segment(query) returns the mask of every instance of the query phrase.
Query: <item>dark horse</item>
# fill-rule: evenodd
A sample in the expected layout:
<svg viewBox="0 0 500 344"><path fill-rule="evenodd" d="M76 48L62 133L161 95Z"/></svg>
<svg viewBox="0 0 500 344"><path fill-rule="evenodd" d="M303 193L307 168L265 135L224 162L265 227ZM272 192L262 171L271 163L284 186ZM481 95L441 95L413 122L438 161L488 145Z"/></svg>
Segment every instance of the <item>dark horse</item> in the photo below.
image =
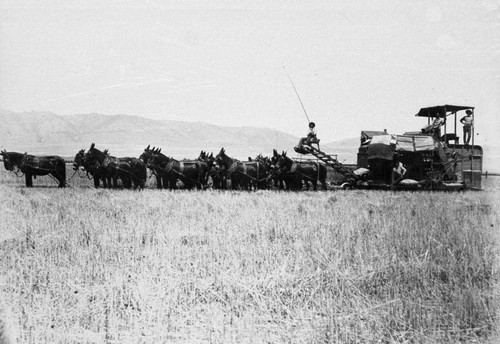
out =
<svg viewBox="0 0 500 344"><path fill-rule="evenodd" d="M95 148L95 144L93 142L89 150L85 155L85 159L84 164L90 166L96 172L105 176L108 180L108 187L110 187L110 179L113 179L113 187L117 187L117 181L119 177L122 180L124 187L129 188L133 185L141 189L144 188L147 176L146 165L141 159L127 157L119 158L109 155L107 149L103 152Z"/></svg>
<svg viewBox="0 0 500 344"><path fill-rule="evenodd" d="M205 151L201 151L198 160L206 163L208 168L207 181L207 185L209 184L211 179L211 184L212 188L217 189L223 189L224 187L225 178L224 174L224 170L219 167L215 162L215 158L211 152L209 156Z"/></svg>
<svg viewBox="0 0 500 344"><path fill-rule="evenodd" d="M157 149L148 161L148 166L158 175L167 180L171 190L176 188L176 181L179 180L183 183L186 189L190 189L194 187L198 189L204 189L207 183L208 167L207 162L196 160L189 160L179 161L161 153L161 149Z"/></svg>
<svg viewBox="0 0 500 344"><path fill-rule="evenodd" d="M36 175L52 175L59 183L59 187L65 187L66 185L65 181L66 177L66 168L64 159L58 156L37 156L14 152L8 152L4 150L0 153L3 159L5 168L10 171L14 171L14 167L16 167L25 175L26 187L32 187L33 185L32 177L36 179Z"/></svg>
<svg viewBox="0 0 500 344"><path fill-rule="evenodd" d="M326 191L326 181L327 171L324 165L313 161L303 162L295 161L287 156L285 151L278 157L277 166L287 185L287 190L302 190L302 180L309 191L309 182L311 182L314 190L317 190L318 179L321 183L322 189Z"/></svg>
<svg viewBox="0 0 500 344"><path fill-rule="evenodd" d="M111 182L107 183L107 177L104 172L104 170L99 168L98 164L91 165L89 160L86 161L85 149L81 149L75 156L73 164L73 170L77 171L80 166L87 174L88 177L89 173L91 177L94 181L94 185L97 189L100 185L100 181L102 180L104 189L109 186L111 188Z"/></svg>
<svg viewBox="0 0 500 344"><path fill-rule="evenodd" d="M263 163L259 161L246 161L242 162L236 159L231 158L225 154L224 148L222 148L215 158L217 165L225 169L226 173L226 177L231 183L231 187L234 191L240 187L245 190L252 190L252 187L256 189L263 189L267 188L267 171Z"/></svg>
<svg viewBox="0 0 500 344"><path fill-rule="evenodd" d="M279 170L277 165L278 161L281 156L277 151L276 149L273 149L273 155L270 159L270 169L271 173L270 177L273 181L273 183L274 187L279 189L280 190L284 190L285 188L285 181L286 177L283 174L279 173ZM289 177L290 181L292 180Z"/></svg>
<svg viewBox="0 0 500 344"><path fill-rule="evenodd" d="M160 149L156 149L154 146L151 150L150 145L148 145L140 156L139 159L143 161L146 165L156 177L157 187L159 189L164 188L168 188L169 186L169 181L166 177L159 174L157 172L151 165L149 161L150 161L154 154L158 153L162 150Z"/></svg>

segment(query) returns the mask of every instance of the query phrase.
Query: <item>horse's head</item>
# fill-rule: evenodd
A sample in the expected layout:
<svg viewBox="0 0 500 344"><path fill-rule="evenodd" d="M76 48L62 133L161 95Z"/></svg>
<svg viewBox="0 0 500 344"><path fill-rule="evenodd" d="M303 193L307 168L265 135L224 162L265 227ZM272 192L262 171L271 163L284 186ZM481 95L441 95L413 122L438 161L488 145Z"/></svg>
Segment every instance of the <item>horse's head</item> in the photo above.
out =
<svg viewBox="0 0 500 344"><path fill-rule="evenodd" d="M4 150L0 152L1 157L2 155L2 161L3 159L5 169L11 171L14 169L14 164L11 160L8 152L4 149Z"/></svg>
<svg viewBox="0 0 500 344"><path fill-rule="evenodd" d="M147 167L151 169L156 170L165 168L168 163L171 159L161 153L161 148L155 149L153 147L153 149L150 156L146 162Z"/></svg>
<svg viewBox="0 0 500 344"><path fill-rule="evenodd" d="M107 150L103 152L95 148L95 144L93 143L92 143L88 151L85 155L84 163L86 167L87 166L95 165L97 163L101 164L106 156L107 152Z"/></svg>
<svg viewBox="0 0 500 344"><path fill-rule="evenodd" d="M293 160L287 156L287 153L283 151L281 155L278 157L276 162L275 169L279 172L285 172L290 170L293 164Z"/></svg>
<svg viewBox="0 0 500 344"><path fill-rule="evenodd" d="M149 159L153 153L154 152L150 149L150 145L148 145L144 150L144 151L139 157L139 159L143 161L146 165Z"/></svg>
<svg viewBox="0 0 500 344"><path fill-rule="evenodd" d="M225 154L225 149L223 148L221 148L220 152L217 154L214 160L215 160L215 164L219 167L226 167L226 163L227 164L230 162L227 160L231 159Z"/></svg>
<svg viewBox="0 0 500 344"><path fill-rule="evenodd" d="M77 171L80 166L84 166L85 158L85 149L81 149L75 156L73 164L73 170Z"/></svg>
<svg viewBox="0 0 500 344"><path fill-rule="evenodd" d="M198 158L199 161L202 161L206 162L207 158L207 156L206 152L202 150L200 153L199 157Z"/></svg>
<svg viewBox="0 0 500 344"><path fill-rule="evenodd" d="M270 168L273 170L277 169L278 160L282 157L281 156L277 151L276 149L273 149L273 156L269 159L270 161Z"/></svg>
<svg viewBox="0 0 500 344"><path fill-rule="evenodd" d="M210 170L214 167L216 159L213 154L214 153L210 153L210 155L206 155L206 157L205 161L207 162L208 168Z"/></svg>
<svg viewBox="0 0 500 344"><path fill-rule="evenodd" d="M265 157L261 154L259 154L254 160L260 163L268 170L270 169L271 165L271 160L269 157Z"/></svg>

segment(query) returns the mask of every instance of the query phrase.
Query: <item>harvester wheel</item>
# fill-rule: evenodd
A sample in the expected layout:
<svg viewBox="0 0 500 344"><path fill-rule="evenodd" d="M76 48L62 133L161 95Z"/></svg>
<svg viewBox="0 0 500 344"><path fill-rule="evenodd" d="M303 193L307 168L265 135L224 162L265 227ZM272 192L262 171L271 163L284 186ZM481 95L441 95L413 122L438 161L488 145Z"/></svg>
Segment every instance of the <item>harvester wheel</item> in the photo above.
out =
<svg viewBox="0 0 500 344"><path fill-rule="evenodd" d="M341 188L345 190L349 190L352 189L352 185L348 182L344 182L346 183L341 184Z"/></svg>

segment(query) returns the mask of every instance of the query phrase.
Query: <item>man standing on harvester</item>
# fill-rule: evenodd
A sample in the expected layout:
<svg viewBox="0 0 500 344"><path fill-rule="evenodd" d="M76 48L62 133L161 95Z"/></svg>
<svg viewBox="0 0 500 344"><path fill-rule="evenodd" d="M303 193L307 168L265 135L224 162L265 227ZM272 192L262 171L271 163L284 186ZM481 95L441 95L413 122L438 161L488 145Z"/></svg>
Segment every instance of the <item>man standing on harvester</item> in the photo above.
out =
<svg viewBox="0 0 500 344"><path fill-rule="evenodd" d="M473 118L471 109L466 111L466 116L463 117L460 121L463 125L463 135L464 145L468 145L471 138L473 123Z"/></svg>

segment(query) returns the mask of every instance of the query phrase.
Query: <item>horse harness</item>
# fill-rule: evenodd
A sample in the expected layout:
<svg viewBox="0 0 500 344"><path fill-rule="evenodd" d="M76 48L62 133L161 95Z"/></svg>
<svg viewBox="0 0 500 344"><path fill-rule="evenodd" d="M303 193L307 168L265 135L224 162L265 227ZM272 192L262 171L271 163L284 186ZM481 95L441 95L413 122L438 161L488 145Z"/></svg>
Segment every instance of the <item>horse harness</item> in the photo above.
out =
<svg viewBox="0 0 500 344"><path fill-rule="evenodd" d="M294 161L288 172L285 172L289 174L297 173L301 175L303 177L308 179L312 179L311 176L309 176L301 172L298 168L301 165L300 162ZM313 169L319 176L319 166L315 163L316 164L311 164Z"/></svg>
<svg viewBox="0 0 500 344"><path fill-rule="evenodd" d="M251 176L247 173L247 164L251 164L255 163L256 165L256 173L257 177L259 176L260 163L259 161L255 161L243 162L237 160L233 162L228 170L228 174L230 174L234 172L238 172L244 175L253 180L255 180L259 182L264 180L268 180L269 176L263 177L265 178L256 178ZM243 171L242 172L237 169L238 165L240 165L240 163L243 167Z"/></svg>
<svg viewBox="0 0 500 344"><path fill-rule="evenodd" d="M166 173L173 172L186 179L197 184L201 184L200 181L196 180L193 179L184 174L185 167L185 163L182 161L173 160L169 162L168 162L166 167L164 171ZM199 165L204 161L191 161L187 163L189 163L197 165ZM177 162L179 165L179 171L175 170L174 167Z"/></svg>

